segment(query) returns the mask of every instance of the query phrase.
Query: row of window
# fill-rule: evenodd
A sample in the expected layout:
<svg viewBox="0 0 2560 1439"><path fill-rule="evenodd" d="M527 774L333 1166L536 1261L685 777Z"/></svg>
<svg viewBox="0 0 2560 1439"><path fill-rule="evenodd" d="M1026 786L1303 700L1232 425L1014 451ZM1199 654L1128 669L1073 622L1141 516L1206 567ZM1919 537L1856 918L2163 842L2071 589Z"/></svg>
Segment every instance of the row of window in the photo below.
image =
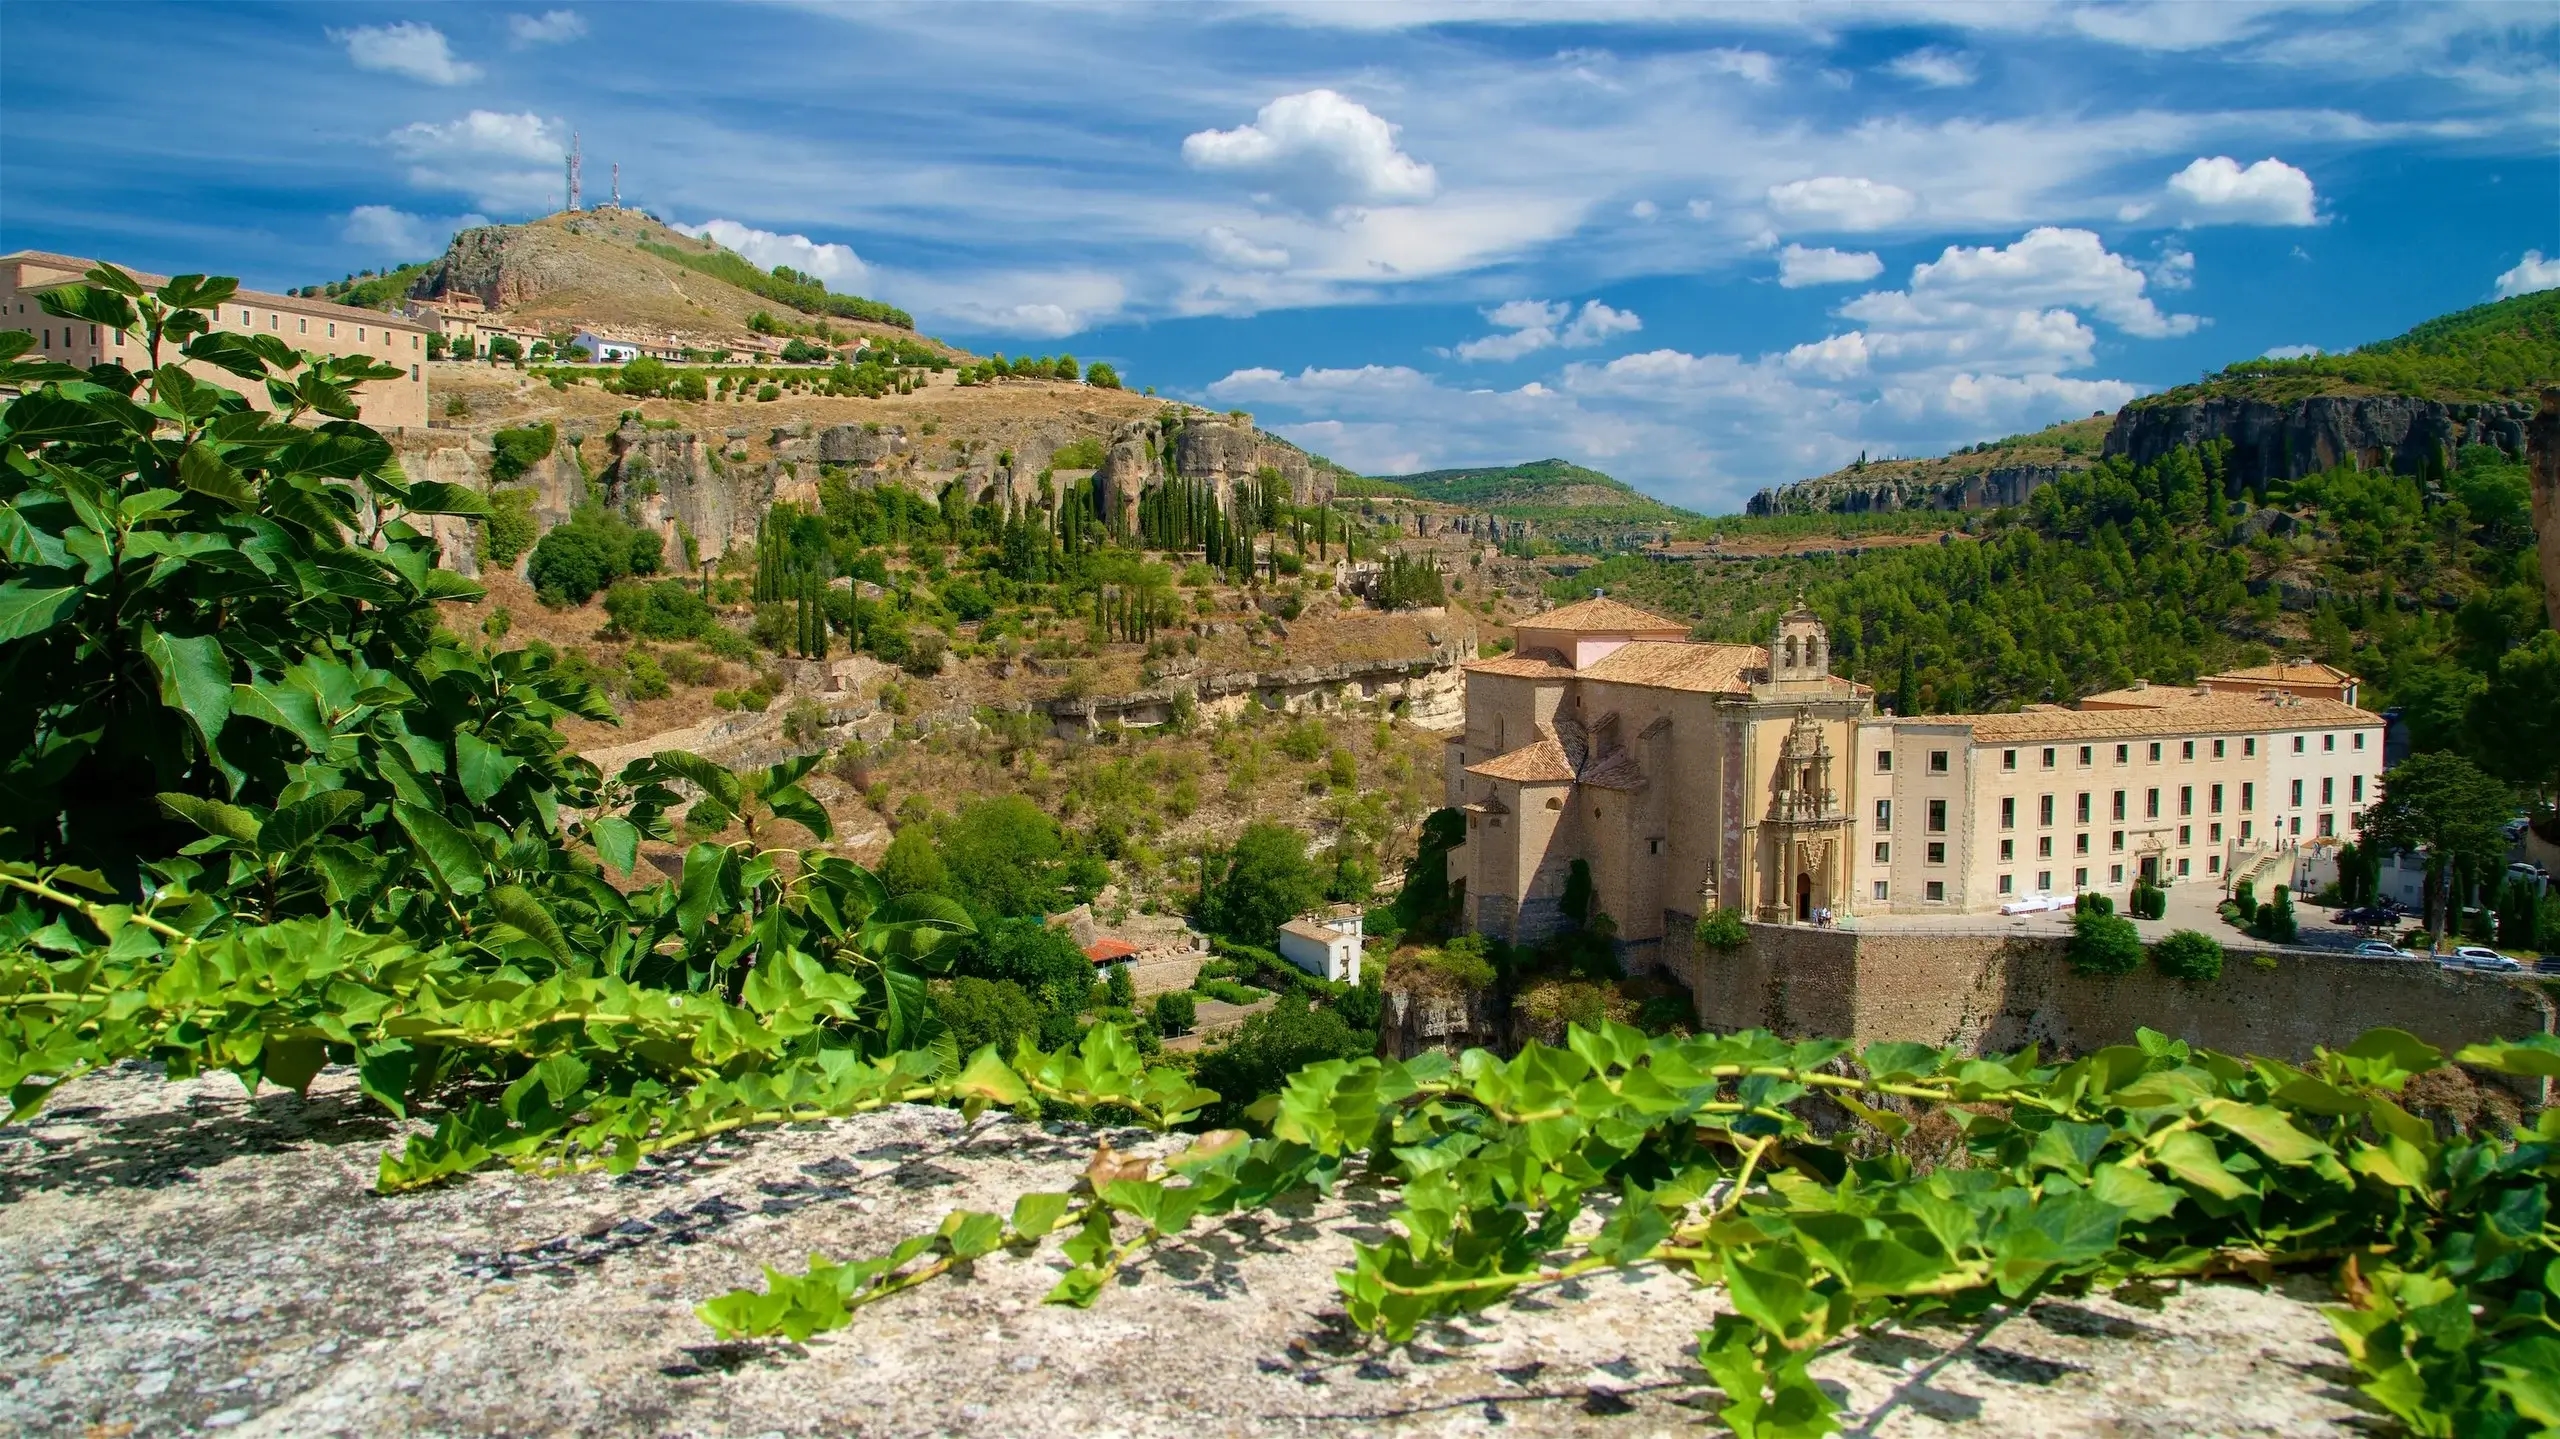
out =
<svg viewBox="0 0 2560 1439"><path fill-rule="evenodd" d="M1946 862L1946 842L1928 840L1924 845L1925 863L1939 866ZM2039 836L2036 842L2036 858L2051 859L2055 853L2055 836ZM1875 864L1882 865L1891 863L1891 842L1878 841L1873 844L1872 859ZM2183 848L2196 844L2194 826L2181 824L2177 829L2176 846ZM1998 860L2004 864L2016 857L2016 840L2003 838L1998 843ZM2092 834L2083 832L2074 836L2073 854L2084 855L2091 854ZM2127 831L2109 831L2111 852L2123 852L2127 846ZM2224 826L2217 822L2207 826L2206 843L2218 845L2224 841ZM2237 837L2244 843L2253 839L2253 822L2242 821ZM2330 816L2322 815L2320 834L2330 834Z"/></svg>
<svg viewBox="0 0 2560 1439"><path fill-rule="evenodd" d="M1949 800L1929 799L1927 805L1926 832L1947 832ZM2163 789L2153 786L2143 792L2143 819L2162 818ZM2040 827L2052 827L2056 822L2056 794L2038 796L2037 821ZM2005 830L2017 828L2017 797L2003 797L2000 801L1998 827ZM1891 831L1893 800L1875 800L1874 827L1880 833ZM2129 790L2115 790L2110 796L2110 816L2120 822L2128 819ZM2207 786L2207 812L2218 815L2225 811L2225 785L2218 783ZM2177 792L2177 814L2182 817L2195 814L2195 786L2180 786ZM2075 820L2083 825L2091 822L2094 792L2080 792L2076 795ZM2336 804L2337 785L2334 777L2319 780L2319 803L2324 806ZM2237 806L2241 812L2254 812L2255 782L2242 782ZM2348 791L2350 803L2362 804L2365 798L2365 776L2349 776ZM2305 806L2305 780L2292 780L2289 800L2294 809Z"/></svg>
<svg viewBox="0 0 2560 1439"><path fill-rule="evenodd" d="M1927 752L1927 771L1932 774L1950 773L1950 750L1934 749ZM1891 773L1894 754L1889 749L1876 751L1876 773ZM2005 771L2017 771L2020 751L2015 748L2003 749L2000 768ZM2041 751L2041 767L2050 770L2058 767L2059 748L2045 746ZM2084 768L2093 766L2096 746L2077 746L2077 765ZM2121 743L2114 745L2113 763L2120 765L2131 763L2131 744ZM2197 740L2180 741L2180 761L2192 761L2197 758ZM2163 762L2164 742L2147 743L2147 762ZM2212 759L2227 757L2226 739L2210 740ZM2242 756L2253 757L2257 754L2257 740L2253 737L2242 738ZM2292 753L2306 753L2307 735L2291 736ZM2352 733L2352 750L2361 751L2366 748L2366 733L2362 730ZM2337 736L2333 733L2321 735L2323 752L2335 752Z"/></svg>
<svg viewBox="0 0 2560 1439"><path fill-rule="evenodd" d="M1923 883L1923 896L1928 903L1943 903L1946 899L1945 881L1930 880ZM2035 889L2044 893L2054 893L2054 871L2042 870L2035 873ZM1888 901L1891 893L1889 881L1878 879L1871 883L1871 895L1876 902ZM2004 873L1997 876L1997 890L2000 895L2012 895L2016 892L2015 875ZM2090 883L2090 869L2080 866L2073 871L2073 890L2086 890ZM2122 863L2108 866L2108 884L2117 885L2125 882L2126 868ZM2190 859L2182 857L2176 861L2175 875L2183 878L2192 876L2193 871ZM2220 856L2208 856L2206 862L2208 875L2219 875L2221 868Z"/></svg>

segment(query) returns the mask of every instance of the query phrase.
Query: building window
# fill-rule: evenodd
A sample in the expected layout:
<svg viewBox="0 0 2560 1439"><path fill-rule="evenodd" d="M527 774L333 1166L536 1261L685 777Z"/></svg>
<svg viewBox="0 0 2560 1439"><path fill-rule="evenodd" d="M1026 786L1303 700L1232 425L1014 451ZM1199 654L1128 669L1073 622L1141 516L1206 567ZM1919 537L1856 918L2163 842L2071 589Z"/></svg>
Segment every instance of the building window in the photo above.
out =
<svg viewBox="0 0 2560 1439"><path fill-rule="evenodd" d="M2290 782L2290 807L2300 807L2304 801L2303 789L2305 785L2301 779L2295 779Z"/></svg>
<svg viewBox="0 0 2560 1439"><path fill-rule="evenodd" d="M1872 898L1878 901L1885 901L1888 897L1888 882L1884 880L1873 881L1872 890Z"/></svg>
<svg viewBox="0 0 2560 1439"><path fill-rule="evenodd" d="M2075 845L2074 854L2079 855L2087 855L2090 851L2090 834L2082 833L2075 836Z"/></svg>
<svg viewBox="0 0 2560 1439"><path fill-rule="evenodd" d="M2086 745L2079 747L2077 763L2084 768L2092 765L2092 747Z"/></svg>
<svg viewBox="0 0 2560 1439"><path fill-rule="evenodd" d="M2042 750L2041 759L2042 767L2049 770L2055 768L2057 752L2055 748L2047 747Z"/></svg>
<svg viewBox="0 0 2560 1439"><path fill-rule="evenodd" d="M2360 731L2353 735L2352 748L2359 751L2363 750L2365 746L2365 734Z"/></svg>
<svg viewBox="0 0 2560 1439"><path fill-rule="evenodd" d="M327 326L327 336L331 338L336 338L336 326L335 322L329 322Z"/></svg>
<svg viewBox="0 0 2560 1439"><path fill-rule="evenodd" d="M2114 762L2119 765L2129 764L2129 745L2119 744L2115 746Z"/></svg>
<svg viewBox="0 0 2560 1439"><path fill-rule="evenodd" d="M2091 804L2092 796L2090 792L2081 792L2077 795L2076 808L2076 823L2087 824L2091 818Z"/></svg>
<svg viewBox="0 0 2560 1439"><path fill-rule="evenodd" d="M1926 899L1931 902L1943 902L1945 897L1945 886L1943 882L1931 881L1925 885Z"/></svg>
<svg viewBox="0 0 2560 1439"><path fill-rule="evenodd" d="M1659 855L1662 851L1662 839L1658 837L1648 837L1648 853L1652 855Z"/></svg>
<svg viewBox="0 0 2560 1439"><path fill-rule="evenodd" d="M1929 842L1925 847L1924 858L1926 863L1932 865L1943 865L1946 861L1946 846L1944 842Z"/></svg>
<svg viewBox="0 0 2560 1439"><path fill-rule="evenodd" d="M2207 862L2209 875L2219 875L2221 871L2221 857L2217 855L2208 856Z"/></svg>
<svg viewBox="0 0 2560 1439"><path fill-rule="evenodd" d="M2016 802L2014 797L2003 797L2000 803L2000 827L2004 829L2014 828Z"/></svg>
<svg viewBox="0 0 2560 1439"><path fill-rule="evenodd" d="M2183 878L2189 876L2191 872L2191 860L2182 856L2177 862L2179 876Z"/></svg>
<svg viewBox="0 0 2560 1439"><path fill-rule="evenodd" d="M2124 866L2119 864L2109 866L2109 884L2122 884L2124 873Z"/></svg>
<svg viewBox="0 0 2560 1439"><path fill-rule="evenodd" d="M2243 843L2249 843L2252 839L2253 821L2244 820L2240 823L2239 834L2239 840Z"/></svg>
<svg viewBox="0 0 2560 1439"><path fill-rule="evenodd" d="M1888 832L1890 828L1892 801L1885 799L1875 801L1875 828L1880 832Z"/></svg>
<svg viewBox="0 0 2560 1439"><path fill-rule="evenodd" d="M1890 843L1881 841L1874 844L1873 849L1873 862L1880 864L1890 864Z"/></svg>
<svg viewBox="0 0 2560 1439"><path fill-rule="evenodd" d="M420 379L420 367L414 364L411 368L411 374L413 381Z"/></svg>
<svg viewBox="0 0 2560 1439"><path fill-rule="evenodd" d="M2042 892L2049 892L2052 886L2052 871L2037 871L2037 889Z"/></svg>
<svg viewBox="0 0 2560 1439"><path fill-rule="evenodd" d="M2322 837L2330 837L2334 835L2334 827L2332 814L2324 812L2318 815L2316 833Z"/></svg>
<svg viewBox="0 0 2560 1439"><path fill-rule="evenodd" d="M2127 817L2127 791L2118 790L2111 793L2111 818L2117 821L2124 821Z"/></svg>
<svg viewBox="0 0 2560 1439"><path fill-rule="evenodd" d="M2012 875L2002 874L1997 877L1997 886L1999 894L2006 895L2014 892Z"/></svg>
<svg viewBox="0 0 2560 1439"><path fill-rule="evenodd" d="M2160 817L2160 790L2156 787L2146 789L2145 818L2156 819Z"/></svg>
<svg viewBox="0 0 2560 1439"><path fill-rule="evenodd" d="M2213 743L2212 752L2213 758L2218 760L2224 758L2226 753L2226 741L2217 738Z"/></svg>
<svg viewBox="0 0 2560 1439"><path fill-rule="evenodd" d="M2332 734L2323 734L2323 752L2334 752L2336 735Z"/></svg>
<svg viewBox="0 0 2560 1439"><path fill-rule="evenodd" d="M2302 818L2298 813L2291 817L2290 831L2293 836L2300 836L2302 828Z"/></svg>
<svg viewBox="0 0 2560 1439"><path fill-rule="evenodd" d="M1949 756L1946 750L1931 750L1928 759L1928 771L1933 774L1944 774L1949 772Z"/></svg>
<svg viewBox="0 0 2560 1439"><path fill-rule="evenodd" d="M2223 834L2221 824L2217 822L2208 826L2208 838L2210 843L2218 844L2222 842Z"/></svg>
<svg viewBox="0 0 2560 1439"><path fill-rule="evenodd" d="M2153 742L2148 745L2147 758L2150 763L2159 763L2162 756L2162 748L2160 742Z"/></svg>
<svg viewBox="0 0 2560 1439"><path fill-rule="evenodd" d="M2181 760L2192 761L2195 757L2195 741L2190 740L2182 742Z"/></svg>
<svg viewBox="0 0 2560 1439"><path fill-rule="evenodd" d="M1892 754L1890 750L1879 750L1876 755L1875 771L1879 773L1890 773L1892 768Z"/></svg>
<svg viewBox="0 0 2560 1439"><path fill-rule="evenodd" d="M2074 869L2074 887L2080 889L2085 889L2088 883L2088 868L2083 867Z"/></svg>
<svg viewBox="0 0 2560 1439"><path fill-rule="evenodd" d="M308 333L308 322L307 318L297 318L298 333Z"/></svg>
<svg viewBox="0 0 2560 1439"><path fill-rule="evenodd" d="M2321 781L2321 804L2326 805L2334 803L2334 778L2324 777Z"/></svg>
<svg viewBox="0 0 2560 1439"><path fill-rule="evenodd" d="M1927 831L1934 833L1943 833L1946 829L1947 801L1940 799L1928 800L1927 821Z"/></svg>
<svg viewBox="0 0 2560 1439"><path fill-rule="evenodd" d="M2182 847L2190 845L2192 841L2192 826L2181 824L2178 829L2178 838L2177 843Z"/></svg>
<svg viewBox="0 0 2560 1439"><path fill-rule="evenodd" d="M2361 803L2364 798L2364 777L2360 775L2350 777L2350 793L2351 801Z"/></svg>
<svg viewBox="0 0 2560 1439"><path fill-rule="evenodd" d="M2048 835L2039 837L2038 842L2038 859L2050 859L2053 854L2053 838Z"/></svg>
<svg viewBox="0 0 2560 1439"><path fill-rule="evenodd" d="M2244 813L2252 811L2254 807L2254 782L2243 782L2241 786L2239 809ZM2244 837L2247 828L2244 823Z"/></svg>
<svg viewBox="0 0 2560 1439"><path fill-rule="evenodd" d="M2121 830L2110 831L2111 839L2111 852L2122 852L2125 847L2124 837L2125 832Z"/></svg>
<svg viewBox="0 0 2560 1439"><path fill-rule="evenodd" d="M1999 842L1999 860L2003 863L2011 862L2014 858L2014 840L2004 839Z"/></svg>
<svg viewBox="0 0 2560 1439"><path fill-rule="evenodd" d="M2003 771L2014 771L2017 767L2017 751L2013 749L2003 750L2002 767Z"/></svg>
<svg viewBox="0 0 2560 1439"><path fill-rule="evenodd" d="M2298 754L2304 753L2306 749L2306 736L2297 734L2292 737L2292 752Z"/></svg>
<svg viewBox="0 0 2560 1439"><path fill-rule="evenodd" d="M2181 786L2179 793L2179 813L2182 817L2193 814L2193 786Z"/></svg>
<svg viewBox="0 0 2560 1439"><path fill-rule="evenodd" d="M2224 786L2218 783L2210 787L2208 796L2209 812L2217 814L2223 812L2224 796Z"/></svg>
<svg viewBox="0 0 2560 1439"><path fill-rule="evenodd" d="M2055 795L2045 794L2039 798L2039 825L2047 827L2053 826L2055 815Z"/></svg>

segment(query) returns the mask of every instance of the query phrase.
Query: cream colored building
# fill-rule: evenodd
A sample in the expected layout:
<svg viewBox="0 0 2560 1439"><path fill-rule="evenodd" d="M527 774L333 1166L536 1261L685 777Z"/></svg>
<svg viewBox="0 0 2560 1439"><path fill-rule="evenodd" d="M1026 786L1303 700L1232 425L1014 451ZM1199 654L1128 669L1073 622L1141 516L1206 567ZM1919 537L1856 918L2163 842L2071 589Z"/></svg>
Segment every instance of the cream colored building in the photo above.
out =
<svg viewBox="0 0 2560 1439"><path fill-rule="evenodd" d="M364 384L357 392L360 420L382 430L426 425L425 338L431 327L405 317L314 300L242 289L207 313L215 330L277 335L294 349L330 357L361 354L400 368L400 378ZM35 251L19 251L0 257L0 328L30 331L39 340L33 354L84 367L112 361L136 368L148 363L141 336L47 315L38 301L42 291L79 283L96 261ZM270 407L265 390L219 368L189 362L190 374L243 394L257 409ZM165 285L167 277L128 269L126 273L145 286Z"/></svg>
<svg viewBox="0 0 2560 1439"><path fill-rule="evenodd" d="M1467 813L1467 843L1450 860L1474 930L1520 943L1545 938L1566 924L1561 900L1578 860L1632 965L1718 905L1775 923L1866 915L1986 912L2031 893L2127 892L2136 879L2219 884L2235 865L2326 834L2351 835L2356 812L2373 801L2381 769L2382 718L2344 703L2213 676L2195 688L2143 687L2139 702L1999 714L1897 717L1876 715L1870 689L1830 674L1826 631L1802 606L1782 617L1767 646L1693 643L1680 623L1597 597L1518 623L1514 653L1467 666L1467 727L1449 743L1443 776L1449 803Z"/></svg>

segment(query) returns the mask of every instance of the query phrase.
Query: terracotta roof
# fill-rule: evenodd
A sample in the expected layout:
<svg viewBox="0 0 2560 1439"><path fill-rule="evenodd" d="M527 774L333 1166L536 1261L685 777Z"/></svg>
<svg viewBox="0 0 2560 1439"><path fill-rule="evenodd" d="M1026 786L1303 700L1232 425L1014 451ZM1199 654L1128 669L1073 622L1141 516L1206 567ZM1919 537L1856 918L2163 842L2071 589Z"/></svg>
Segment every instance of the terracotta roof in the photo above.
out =
<svg viewBox="0 0 2560 1439"><path fill-rule="evenodd" d="M394 312L352 307L325 300L282 295L245 288L237 289L226 303L242 303L322 317L331 317L423 332L427 327L420 322ZM49 252L22 250L0 255L0 264L21 262L74 272L63 279L38 281L27 288L38 290L85 282L80 277L101 262ZM153 289L168 283L169 277L124 266L116 266L137 283Z"/></svg>
<svg viewBox="0 0 2560 1439"><path fill-rule="evenodd" d="M1587 766L1578 778L1582 784L1599 788L1626 791L1641 790L1646 784L1646 775L1629 750L1620 749Z"/></svg>
<svg viewBox="0 0 2560 1439"><path fill-rule="evenodd" d="M1468 672L1538 679L1557 679L1573 677L1576 672L1560 664L1539 658L1534 654L1515 654L1468 662L1461 667Z"/></svg>
<svg viewBox="0 0 2560 1439"><path fill-rule="evenodd" d="M1612 633L1660 633L1686 637L1691 626L1606 597L1596 597L1516 621L1515 629Z"/></svg>
<svg viewBox="0 0 2560 1439"><path fill-rule="evenodd" d="M1741 694L1766 669L1767 651L1757 646L1683 642L1635 641L1621 647L1579 672L1582 677L1605 682L1696 692Z"/></svg>
<svg viewBox="0 0 2560 1439"><path fill-rule="evenodd" d="M2357 676L2325 663L2279 663L2222 672L2202 677L2202 681L2220 681L2241 683L2337 685L2356 682Z"/></svg>
<svg viewBox="0 0 2560 1439"><path fill-rule="evenodd" d="M1914 717L1914 723L1969 724L1977 744L2204 733L2253 733L2326 727L2379 727L2384 723L2380 715L2335 701L2313 698L2291 699L2226 694L2194 698L2162 707L2095 711L2039 707L2008 714Z"/></svg>
<svg viewBox="0 0 2560 1439"><path fill-rule="evenodd" d="M1124 940L1106 937L1099 939L1084 949L1085 956L1096 965L1110 963L1136 955L1139 951L1137 946Z"/></svg>
<svg viewBox="0 0 2560 1439"><path fill-rule="evenodd" d="M1538 740L1481 763L1467 767L1467 772L1489 778L1522 783L1571 783L1576 776L1560 743L1554 737L1543 737Z"/></svg>
<svg viewBox="0 0 2560 1439"><path fill-rule="evenodd" d="M2085 697L2078 702L2081 707L2134 708L2155 708L2186 703L2201 698L2212 698L2211 692L2195 688L2172 685L2154 685L2138 682L2133 686L2123 689L2097 693Z"/></svg>

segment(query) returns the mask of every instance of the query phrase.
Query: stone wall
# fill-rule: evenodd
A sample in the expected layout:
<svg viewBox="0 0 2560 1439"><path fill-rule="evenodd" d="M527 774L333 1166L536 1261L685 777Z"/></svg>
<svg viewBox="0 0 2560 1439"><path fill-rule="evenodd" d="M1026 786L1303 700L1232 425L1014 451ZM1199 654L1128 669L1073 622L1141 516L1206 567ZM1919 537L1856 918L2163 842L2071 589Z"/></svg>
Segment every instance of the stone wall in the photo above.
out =
<svg viewBox="0 0 2560 1439"><path fill-rule="evenodd" d="M2069 967L2064 936L1907 930L1860 933L1752 924L1750 945L1728 955L1698 949L1687 927L1671 930L1663 947L1663 967L1694 991L1702 1024L1718 1030L1764 1028L1788 1035L1914 1041L1985 1053L2039 1044L2049 1052L2082 1053L2130 1040L2142 1025L2204 1047L2290 1059L2306 1059L2317 1045L2342 1045L2371 1027L2401 1028L2449 1052L2471 1042L2554 1031L2554 1003L2533 983L2451 971L2429 964L2299 950L2254 954L2235 950L2219 979L2202 983L2175 980L2149 967L2111 978L2078 974Z"/></svg>

